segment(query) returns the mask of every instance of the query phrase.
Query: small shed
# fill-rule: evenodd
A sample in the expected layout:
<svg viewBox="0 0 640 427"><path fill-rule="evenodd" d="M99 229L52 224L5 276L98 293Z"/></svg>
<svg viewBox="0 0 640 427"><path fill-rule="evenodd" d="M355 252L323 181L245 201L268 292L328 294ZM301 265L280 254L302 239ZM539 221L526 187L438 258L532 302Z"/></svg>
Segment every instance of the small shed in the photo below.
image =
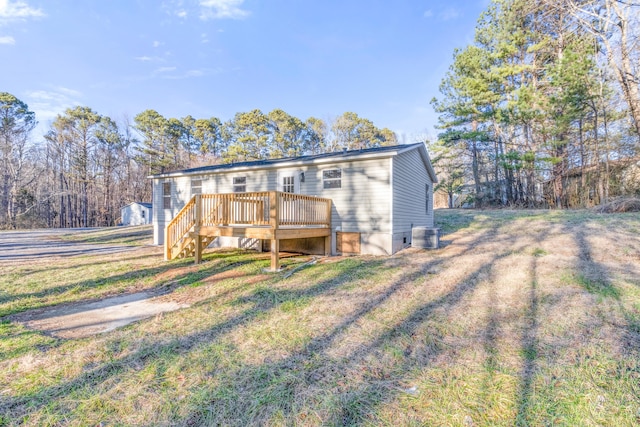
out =
<svg viewBox="0 0 640 427"><path fill-rule="evenodd" d="M152 220L152 203L138 202L133 202L121 208L121 225L127 226L151 224Z"/></svg>

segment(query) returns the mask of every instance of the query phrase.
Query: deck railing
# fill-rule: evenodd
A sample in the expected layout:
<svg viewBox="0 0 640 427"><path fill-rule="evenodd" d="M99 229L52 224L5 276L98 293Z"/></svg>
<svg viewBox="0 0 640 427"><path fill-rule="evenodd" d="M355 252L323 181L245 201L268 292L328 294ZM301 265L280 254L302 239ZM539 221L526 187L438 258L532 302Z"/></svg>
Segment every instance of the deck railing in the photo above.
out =
<svg viewBox="0 0 640 427"><path fill-rule="evenodd" d="M171 259L171 249L175 246L192 230L196 223L196 197L193 197L169 223L165 228L165 259Z"/></svg>
<svg viewBox="0 0 640 427"><path fill-rule="evenodd" d="M200 227L214 227L237 226L248 227L252 226L263 227L267 226L276 229L283 227L330 227L331 215L331 200L325 198L275 191L265 192L231 193L221 194L203 194L192 197L182 210L177 214L165 228L165 240L166 258L171 260L171 249L178 245L192 232L197 232Z"/></svg>
<svg viewBox="0 0 640 427"><path fill-rule="evenodd" d="M278 224L282 226L325 226L330 227L331 200L327 199L304 195L289 193L277 192L279 207L279 213Z"/></svg>
<svg viewBox="0 0 640 427"><path fill-rule="evenodd" d="M269 225L269 192L254 192L252 193L209 194L201 194L202 212L202 225L207 226L230 225Z"/></svg>

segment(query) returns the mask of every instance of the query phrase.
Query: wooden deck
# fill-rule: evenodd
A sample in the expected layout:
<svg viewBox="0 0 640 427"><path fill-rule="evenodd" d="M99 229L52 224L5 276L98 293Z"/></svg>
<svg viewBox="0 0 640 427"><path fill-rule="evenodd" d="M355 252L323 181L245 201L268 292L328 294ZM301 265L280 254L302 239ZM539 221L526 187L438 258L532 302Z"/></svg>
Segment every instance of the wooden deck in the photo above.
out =
<svg viewBox="0 0 640 427"><path fill-rule="evenodd" d="M196 264L201 261L202 251L217 237L235 237L271 240L271 269L275 271L279 269L279 254L280 240L319 237L325 237L325 253L330 254L331 218L331 199L276 191L264 192L195 195L165 228L165 260L190 256L194 256Z"/></svg>

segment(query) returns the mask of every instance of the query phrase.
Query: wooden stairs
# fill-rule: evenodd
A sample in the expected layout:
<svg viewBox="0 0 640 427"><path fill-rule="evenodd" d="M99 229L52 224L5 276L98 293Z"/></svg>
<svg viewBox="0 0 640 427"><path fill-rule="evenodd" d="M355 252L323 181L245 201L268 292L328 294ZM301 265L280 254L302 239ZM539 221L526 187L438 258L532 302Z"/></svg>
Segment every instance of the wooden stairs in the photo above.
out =
<svg viewBox="0 0 640 427"><path fill-rule="evenodd" d="M331 199L275 191L263 192L205 194L193 196L176 216L165 226L165 259L169 260L193 256L196 263L201 262L203 250L219 236L271 240L271 270L279 270L279 240L325 237L325 253L329 255L331 246Z"/></svg>
<svg viewBox="0 0 640 427"><path fill-rule="evenodd" d="M194 236L192 232L182 237L182 239L175 246L171 248L171 259L180 259L188 257L192 257L196 255L197 236ZM208 247L211 242L218 236L201 236L200 250L202 251Z"/></svg>

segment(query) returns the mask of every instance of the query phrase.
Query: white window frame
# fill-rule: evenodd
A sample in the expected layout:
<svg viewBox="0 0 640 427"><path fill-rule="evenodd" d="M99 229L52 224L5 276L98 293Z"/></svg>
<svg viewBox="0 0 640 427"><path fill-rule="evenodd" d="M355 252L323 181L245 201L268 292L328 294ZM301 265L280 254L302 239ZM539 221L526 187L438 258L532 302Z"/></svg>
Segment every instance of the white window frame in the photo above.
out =
<svg viewBox="0 0 640 427"><path fill-rule="evenodd" d="M172 187L171 182L163 182L162 186L163 208L164 209L171 209L172 205L171 200L171 195Z"/></svg>
<svg viewBox="0 0 640 427"><path fill-rule="evenodd" d="M322 175L323 189L325 190L338 189L342 188L341 184L342 178L342 168L331 168L322 170ZM332 177L328 178L324 176L326 172L331 172L334 171L339 171L339 177ZM332 184L337 182L337 186L327 186L327 184Z"/></svg>
<svg viewBox="0 0 640 427"><path fill-rule="evenodd" d="M232 181L233 183L233 192L236 193L242 193L246 192L247 180L246 174L245 176L239 176L233 177Z"/></svg>
<svg viewBox="0 0 640 427"><path fill-rule="evenodd" d="M191 182L191 195L193 196L202 194L202 190L203 180L201 179L192 179ZM199 182L199 185L194 185L195 182Z"/></svg>

